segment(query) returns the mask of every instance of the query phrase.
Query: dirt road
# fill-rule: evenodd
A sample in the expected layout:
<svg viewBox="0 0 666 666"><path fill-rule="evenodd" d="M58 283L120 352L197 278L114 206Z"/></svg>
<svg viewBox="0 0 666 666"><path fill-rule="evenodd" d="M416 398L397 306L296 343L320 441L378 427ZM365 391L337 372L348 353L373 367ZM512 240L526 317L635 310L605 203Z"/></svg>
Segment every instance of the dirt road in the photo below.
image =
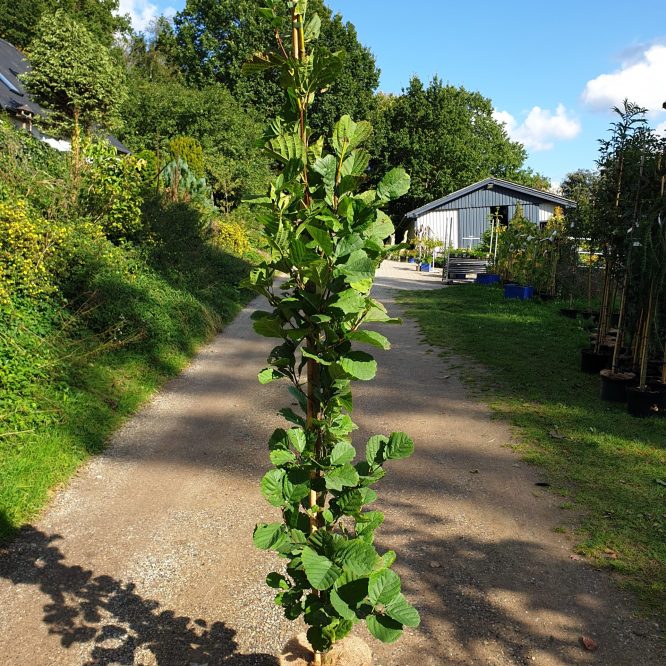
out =
<svg viewBox="0 0 666 666"><path fill-rule="evenodd" d="M274 519L274 510L261 499L258 482L266 468L265 441L280 421L275 412L288 402L280 385L259 386L256 380L272 342L252 334L249 317L252 305L117 434L107 451L84 467L68 487L57 494L41 518L0 554L0 665L13 666L120 664L274 666L281 646L296 629L282 618L262 580L276 559L253 548L250 535L255 522ZM488 409L467 395L452 369L421 341L416 325L408 321L401 327L386 327L394 351L377 354L380 366L376 381L356 384L355 419L361 427L357 444L373 433L404 430L414 438L417 449L411 460L393 463L379 489L387 520L379 534L380 547L396 549L406 595L421 609L422 625L391 647L369 639L379 666L604 664L610 666L658 666L666 663L655 625L633 618L631 600L618 590L608 576L571 557L571 543L552 530L562 521L558 499L536 487L540 470L524 465L505 445L511 440L508 427L490 418ZM417 274L405 265L387 263L380 272L375 293L394 311L390 288L439 287L436 276ZM593 638L599 646L593 653L582 648L581 636Z"/></svg>

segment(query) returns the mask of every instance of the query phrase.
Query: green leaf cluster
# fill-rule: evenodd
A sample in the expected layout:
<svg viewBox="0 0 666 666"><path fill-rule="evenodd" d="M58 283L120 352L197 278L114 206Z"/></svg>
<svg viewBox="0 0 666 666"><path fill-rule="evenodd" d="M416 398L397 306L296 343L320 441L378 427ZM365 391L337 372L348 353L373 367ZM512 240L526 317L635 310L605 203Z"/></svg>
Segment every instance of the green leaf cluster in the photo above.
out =
<svg viewBox="0 0 666 666"><path fill-rule="evenodd" d="M286 575L270 573L266 583L278 590L275 601L290 619L302 616L310 628L308 636L314 648L323 651L348 633L357 621L365 621L371 633L383 642L392 642L398 639L404 627L416 627L420 616L403 596L399 577L391 568L396 556L392 551L380 555L374 544L374 532L383 522L383 513L368 508L378 497L371 487L384 476L384 462L412 455L413 443L406 434L398 432L388 437L379 435L368 439L364 459L354 463L357 452L346 436L333 437L325 428L309 430L296 426L288 430L276 429L269 442L270 458L274 467L267 472L261 482L262 493L268 502L282 510L284 522L256 525L253 538L256 546L264 550L273 550L287 560ZM324 435L338 442L326 448L325 456L318 456L312 439ZM311 492L315 493L318 502L313 506L310 501ZM312 532L313 519L320 527Z"/></svg>
<svg viewBox="0 0 666 666"><path fill-rule="evenodd" d="M317 35L318 18L304 19L305 0L292 4L294 25L303 32L299 50L255 55L245 68L248 73L274 68L288 93L289 108L264 131L263 147L279 168L267 194L254 199L271 255L250 275L246 285L265 297L271 309L253 313L255 333L278 340L258 378L262 384L285 379L299 409L285 408L280 412L290 426L276 429L267 444L273 466L262 479L261 490L266 500L282 512L283 522L257 525L253 536L256 547L275 551L286 560L286 575L271 573L266 582L277 590L276 600L290 620L301 616L309 627L308 638L315 650L324 652L350 632L355 622L365 621L372 635L385 642L396 641L405 626L416 627L419 615L401 593L400 578L391 569L396 554L377 552L373 535L384 516L370 507L378 495L371 487L385 475L384 463L410 456L414 446L407 434L375 435L367 441L364 459L357 461L351 434L357 427L352 420L352 381L370 381L377 372L377 361L357 344L389 349L387 337L364 326L371 322L395 322L370 292L376 270L387 251L384 241L395 229L381 207L408 192L410 179L403 169L391 169L373 189L364 189L369 156L364 146L373 132L369 123L343 115L325 140L307 125L308 111L317 92L333 84L343 63L343 54L305 50L303 44ZM278 24L277 1L265 9L266 18Z"/></svg>

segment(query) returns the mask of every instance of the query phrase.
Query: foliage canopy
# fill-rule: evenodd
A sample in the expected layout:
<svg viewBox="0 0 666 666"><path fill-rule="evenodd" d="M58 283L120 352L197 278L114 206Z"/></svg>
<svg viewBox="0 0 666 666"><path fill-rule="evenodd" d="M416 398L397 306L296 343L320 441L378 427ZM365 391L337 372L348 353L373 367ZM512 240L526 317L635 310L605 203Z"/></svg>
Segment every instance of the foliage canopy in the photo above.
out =
<svg viewBox="0 0 666 666"><path fill-rule="evenodd" d="M37 32L31 48L31 70L23 76L26 87L36 101L50 112L45 121L51 127L71 135L79 127L88 131L94 126L108 128L116 124L120 107L126 96L124 72L112 58L108 51L97 42L89 31L61 9L52 14L44 15L37 28Z"/></svg>
<svg viewBox="0 0 666 666"><path fill-rule="evenodd" d="M188 0L183 10L174 17L177 62L187 81L199 87L222 82L242 105L255 107L262 115L273 117L284 103L283 91L275 71L264 71L254 78L241 77L242 67L252 53L268 49L275 39L275 26L265 20L260 2L253 0ZM342 114L366 118L373 104L373 93L380 79L372 53L359 42L354 25L343 22L339 15L333 16L322 0L311 0L309 9L319 15L320 42L333 52L342 50L346 52L347 67L331 85L330 93L315 100L310 110L310 119L313 125L329 133L335 120ZM284 6L274 8L276 13L285 20L289 16Z"/></svg>
<svg viewBox="0 0 666 666"><path fill-rule="evenodd" d="M117 34L127 34L130 29L129 15L118 15L119 5L118 0L22 0L18 2L11 0L0 0L0 36L22 50L29 50L31 42L36 35L38 23L43 16L61 10L86 28L98 42L107 47L111 47Z"/></svg>
<svg viewBox="0 0 666 666"><path fill-rule="evenodd" d="M521 170L527 155L522 145L509 139L503 126L494 120L492 102L479 93L450 85L445 85L436 77L426 88L418 77L413 77L407 89L399 96L384 97L379 110L381 135L377 137L377 156L372 166L379 173L391 166L402 166L413 176L410 193L390 208L393 217L398 220L407 212L435 199L489 176L495 176L532 185L543 183L535 174Z"/></svg>

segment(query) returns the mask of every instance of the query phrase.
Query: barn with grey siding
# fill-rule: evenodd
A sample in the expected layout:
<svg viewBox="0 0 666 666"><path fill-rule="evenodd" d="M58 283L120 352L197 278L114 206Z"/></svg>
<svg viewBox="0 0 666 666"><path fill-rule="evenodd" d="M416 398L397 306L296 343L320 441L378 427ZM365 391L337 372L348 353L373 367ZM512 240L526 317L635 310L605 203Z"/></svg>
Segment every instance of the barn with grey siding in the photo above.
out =
<svg viewBox="0 0 666 666"><path fill-rule="evenodd" d="M554 213L557 206L566 209L576 206L573 201L557 195L496 178L487 178L410 212L406 214L404 226L408 227L409 235L421 235L442 240L444 245L448 239L453 248L465 248L477 246L483 234L490 226L490 214L498 210L502 215L502 222L507 223L513 218L518 204L522 206L524 216L537 225L547 222Z"/></svg>

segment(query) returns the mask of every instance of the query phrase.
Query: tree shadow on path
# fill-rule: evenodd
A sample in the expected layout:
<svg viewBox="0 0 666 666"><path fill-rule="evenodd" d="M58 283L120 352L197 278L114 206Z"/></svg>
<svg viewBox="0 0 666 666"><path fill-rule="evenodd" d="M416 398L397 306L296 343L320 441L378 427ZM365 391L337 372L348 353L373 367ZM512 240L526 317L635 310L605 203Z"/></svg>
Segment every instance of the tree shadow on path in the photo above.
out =
<svg viewBox="0 0 666 666"><path fill-rule="evenodd" d="M267 654L240 654L235 639L236 631L219 621L214 622L177 615L174 611L162 609L158 601L143 598L137 591L135 584L116 579L108 575L95 575L93 571L64 563L65 556L56 544L62 537L56 533L50 535L29 526L22 529L10 545L0 549L0 577L16 585L33 585L48 598L43 608L43 622L48 628L48 634L60 636L60 643L66 650L78 644L90 644L91 648L81 666L120 664L157 664L161 666L178 666L186 664L206 664L210 666L278 666L275 657Z"/></svg>
<svg viewBox="0 0 666 666"><path fill-rule="evenodd" d="M448 655L448 664L529 664L604 664L616 666L654 666L666 664L666 656L655 625L632 615L628 595L615 588L608 576L569 556L566 550L553 552L550 544L518 535L498 537L492 533L469 533L423 506L416 507L413 502L393 501L379 539L380 550L394 547L399 553L399 567L405 593L421 612L422 623L418 631L427 639L430 655ZM595 652L585 651L581 640L583 636L594 638L599 643ZM423 666L441 663L425 654Z"/></svg>

